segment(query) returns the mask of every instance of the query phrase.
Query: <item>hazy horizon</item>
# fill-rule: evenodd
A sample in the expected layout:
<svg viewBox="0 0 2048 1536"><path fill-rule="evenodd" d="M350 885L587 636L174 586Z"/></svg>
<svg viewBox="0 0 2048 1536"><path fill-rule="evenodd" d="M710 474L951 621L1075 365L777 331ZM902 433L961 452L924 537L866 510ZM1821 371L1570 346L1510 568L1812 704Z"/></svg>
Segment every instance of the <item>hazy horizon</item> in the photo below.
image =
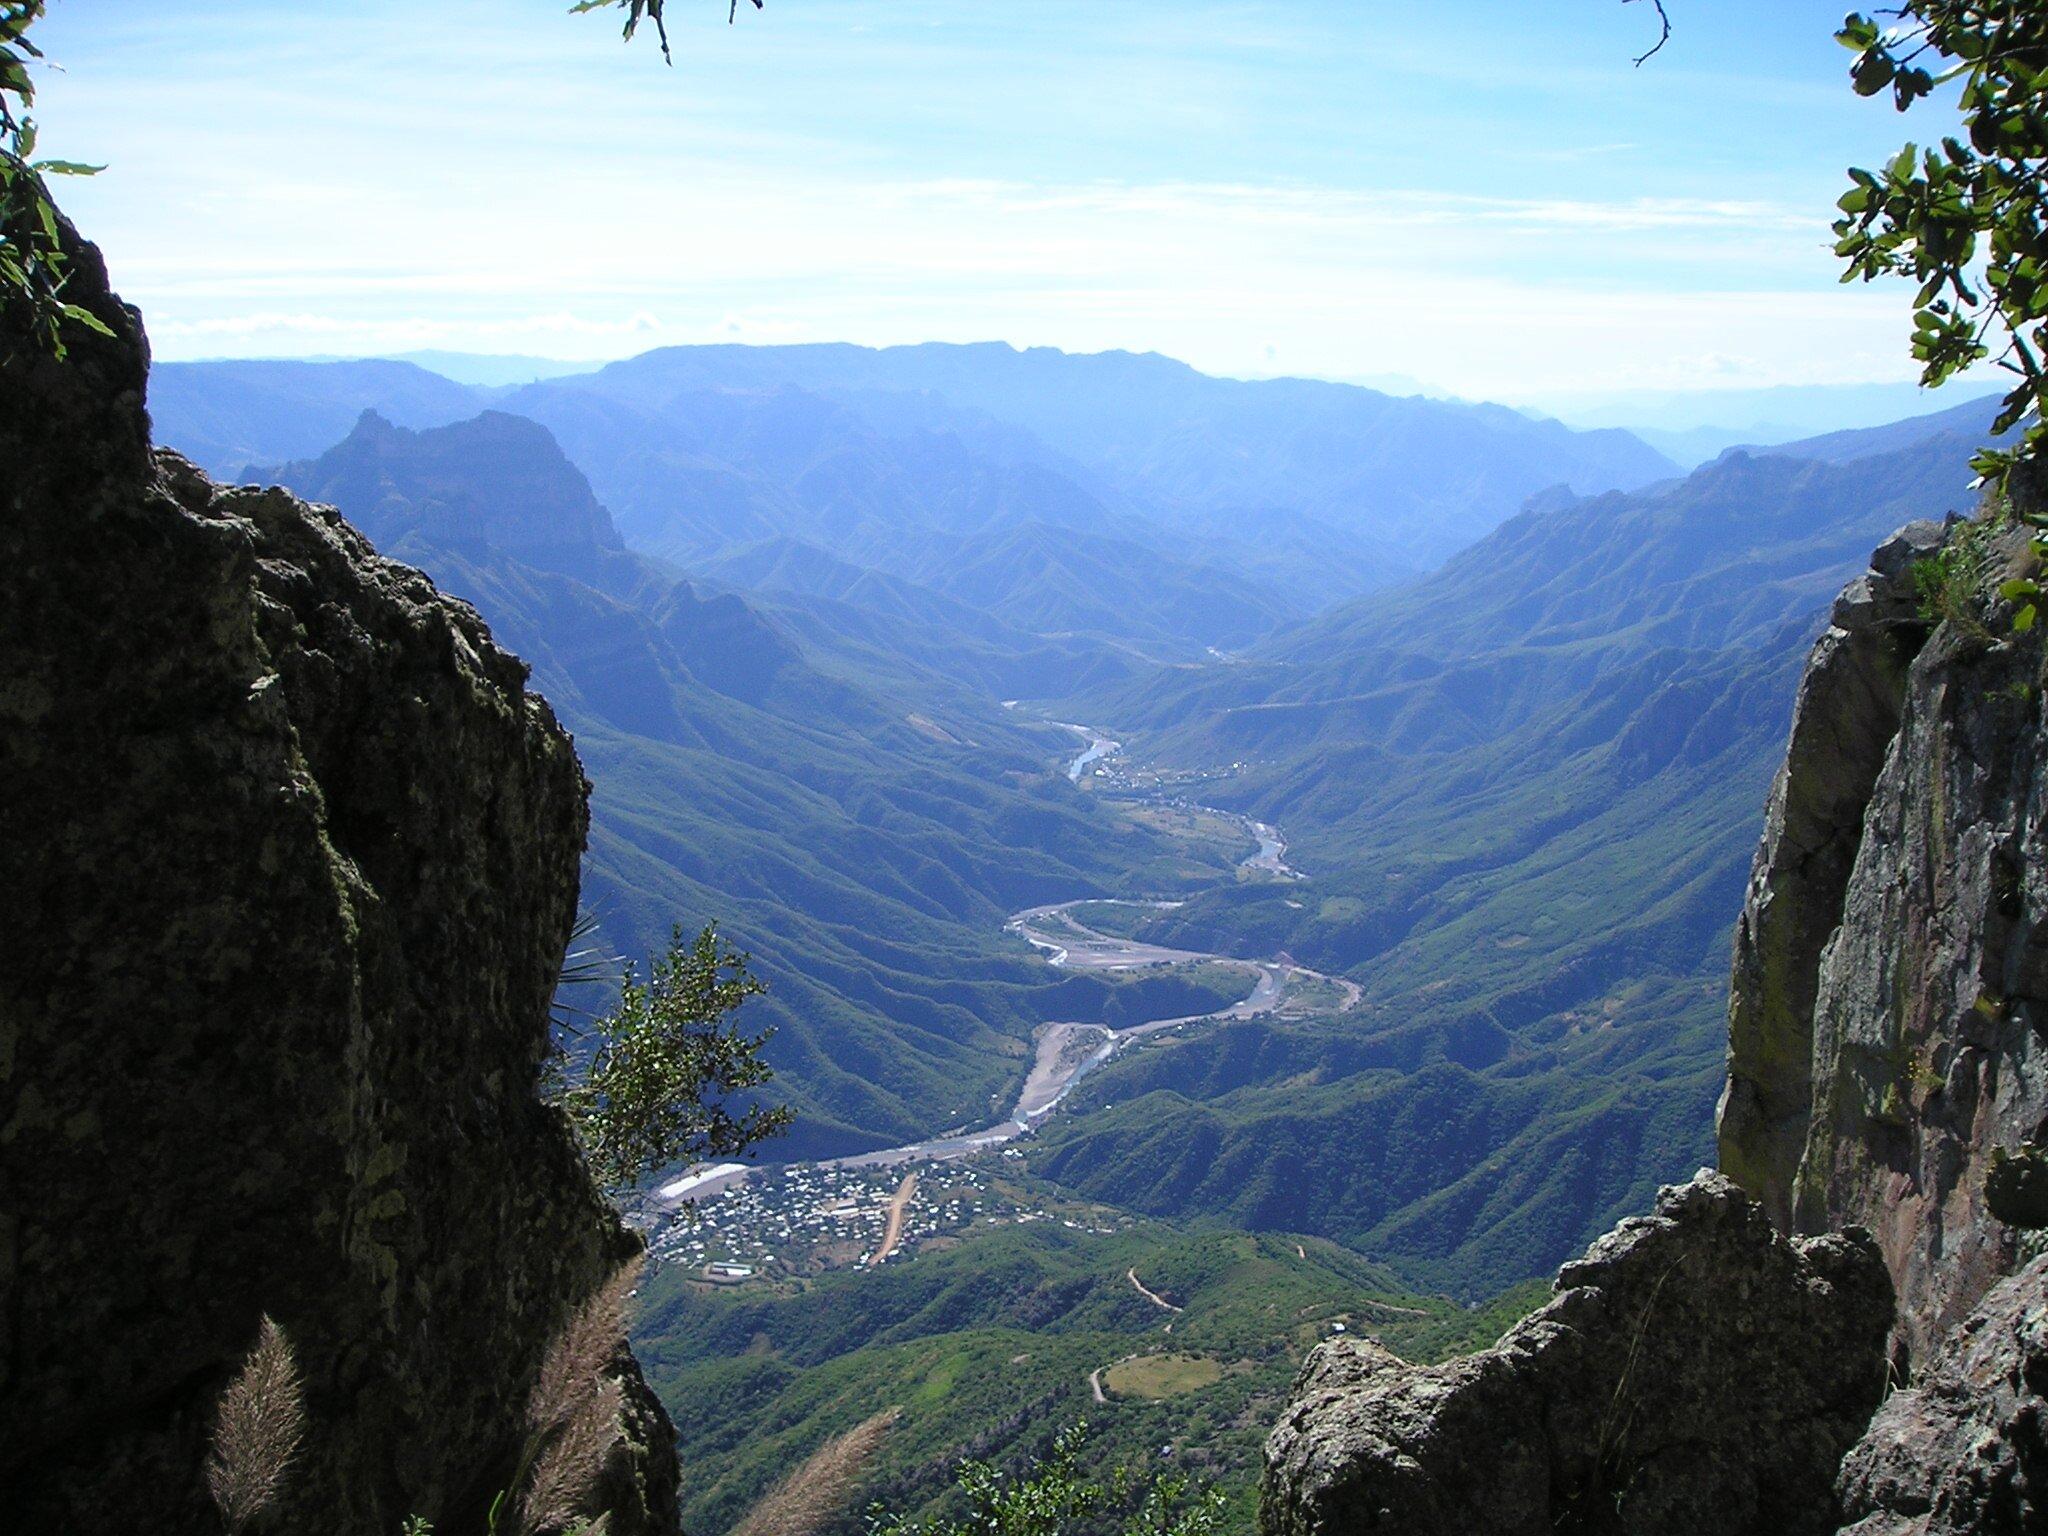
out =
<svg viewBox="0 0 2048 1536"><path fill-rule="evenodd" d="M651 36L625 47L610 16L570 16L553 0L455 0L430 10L377 0L310 22L246 0L168 0L143 15L58 0L42 38L57 64L38 105L51 152L108 163L103 176L66 188L67 208L106 251L117 283L145 309L158 357L382 355L429 349L601 362L669 343L843 341L872 345L991 339L1077 351L1157 351L1221 376L1413 381L1431 392L1536 406L1590 393L1907 382L1906 293L1838 285L1826 226L1847 165L1887 159L1906 130L1887 105L1852 96L1830 4L1675 4L1672 43L1640 69L1631 62L1656 36L1649 7L1595 0L1534 14L1504 1L1301 13L1268 4L986 5L777 0L729 28L717 7L674 10L675 65L664 69Z"/></svg>
<svg viewBox="0 0 2048 1536"><path fill-rule="evenodd" d="M1397 396L1419 396L1470 405L1495 405L1560 421L1580 431L1616 427L1646 434L1671 452L1679 445L1668 440L1707 431L1735 443L1735 434L1754 429L1760 444L1885 423L1937 412L1998 392L2001 387L1984 378L1963 378L1937 390L1923 389L1914 381L1746 387L1737 382L1707 383L1695 389L1654 392L1618 391L1530 400L1474 399L1413 379L1278 373L1230 373L1196 369L1210 377L1256 382L1296 379L1355 387ZM702 346L854 346L872 350L941 346L1023 348L997 337L965 342L927 341L884 344L881 348L840 340L770 343L713 341L664 343L611 357L575 359L525 353L485 353L433 348L348 353L276 354L227 353L162 361L183 363L298 362L317 364L381 361L407 362L473 388L493 389L592 372L657 351ZM1193 364L1157 350L1108 349L1087 353L1041 347L1079 357L1114 355L1154 358L1192 368ZM1677 456L1685 468L1719 451L1719 445Z"/></svg>

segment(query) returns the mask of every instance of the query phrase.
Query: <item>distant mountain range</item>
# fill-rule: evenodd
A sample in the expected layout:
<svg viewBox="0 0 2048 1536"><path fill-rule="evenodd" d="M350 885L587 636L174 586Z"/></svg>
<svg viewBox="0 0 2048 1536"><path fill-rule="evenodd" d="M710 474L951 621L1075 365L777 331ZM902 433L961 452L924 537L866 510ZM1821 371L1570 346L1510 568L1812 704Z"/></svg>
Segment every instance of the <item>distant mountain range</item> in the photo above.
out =
<svg viewBox="0 0 2048 1536"><path fill-rule="evenodd" d="M1909 382L1849 385L1815 385L1736 389L1704 387L1685 391L1634 391L1550 402L1549 409L1566 422L1581 427L1623 426L1684 466L1695 467L1734 447L1787 445L1826 433L1875 427L1935 412L1970 395L1986 402L2001 397L2003 386L1960 380L1936 393Z"/></svg>
<svg viewBox="0 0 2048 1536"><path fill-rule="evenodd" d="M1227 1024L1129 1053L1088 1080L1033 1145L1036 1172L1135 1209L1336 1237L1424 1282L1477 1296L1546 1267L1704 1159L1719 1061L1728 935L1804 647L1834 591L1899 521L1968 508L1966 461L1988 426L1988 404L1723 458L1687 476L1625 432L1583 434L1501 410L1308 383L1214 381L1158 357L1076 357L995 347L678 349L516 388L469 388L402 362L167 364L151 383L158 437L228 472L247 467L338 505L383 547L477 604L573 727L596 790L586 888L622 953L649 954L674 923L719 918L756 952L776 991L762 1009L808 1153L847 1151L983 1119L1013 1091L1035 1026L1169 1006L1165 981L1052 972L1000 928L1016 907L1092 894L1190 895L1144 936L1249 957L1286 953L1365 988L1356 1014ZM1306 881L1231 880L1232 852L1173 839L1060 771L1074 738L1004 700L1117 734L1133 759L1208 773L1204 798L1283 826Z"/></svg>
<svg viewBox="0 0 2048 1536"><path fill-rule="evenodd" d="M1389 396L1354 386L1296 380L1220 381L1158 356L939 345L878 350L842 346L675 348L518 388L471 388L399 361L162 364L153 375L151 405L159 436L218 474L309 456L339 440L365 408L404 428L445 425L492 407L542 423L588 478L631 547L701 569L759 543L801 541L854 565L917 582L1040 632L1089 634L1180 657L1245 646L1280 623L1427 569L1512 514L1529 494L1562 484L1582 493L1638 486L1675 473L1675 465L1623 431L1579 433L1499 407Z"/></svg>

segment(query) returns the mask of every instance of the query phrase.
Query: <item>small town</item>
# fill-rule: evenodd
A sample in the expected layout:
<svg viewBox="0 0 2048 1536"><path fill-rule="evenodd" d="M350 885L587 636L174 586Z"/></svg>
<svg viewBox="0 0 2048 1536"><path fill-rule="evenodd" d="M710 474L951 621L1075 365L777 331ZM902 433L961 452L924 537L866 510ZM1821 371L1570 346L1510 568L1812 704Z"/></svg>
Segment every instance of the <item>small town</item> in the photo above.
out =
<svg viewBox="0 0 2048 1536"><path fill-rule="evenodd" d="M1091 1206L1051 1206L1033 1195L1018 1170L1021 1150L1008 1148L969 1159L878 1167L799 1164L762 1169L661 1215L647 1235L652 1257L696 1272L702 1280L722 1285L814 1275L835 1269L875 1267L955 1244L971 1230L1048 1221L1099 1235L1121 1230L1130 1219Z"/></svg>

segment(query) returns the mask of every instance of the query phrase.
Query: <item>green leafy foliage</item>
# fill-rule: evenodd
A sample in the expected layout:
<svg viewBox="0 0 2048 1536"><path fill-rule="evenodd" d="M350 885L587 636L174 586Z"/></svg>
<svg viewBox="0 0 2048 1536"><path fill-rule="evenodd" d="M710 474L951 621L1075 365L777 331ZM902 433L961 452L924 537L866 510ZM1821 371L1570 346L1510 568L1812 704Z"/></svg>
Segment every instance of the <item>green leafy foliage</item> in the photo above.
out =
<svg viewBox="0 0 2048 1536"><path fill-rule="evenodd" d="M1977 519L1958 525L1939 551L1915 563L1913 572L1919 615L1930 623L1948 622L1981 636L1989 635L1980 616L1982 586L1986 565L1988 539L1999 524L1991 520Z"/></svg>
<svg viewBox="0 0 2048 1536"><path fill-rule="evenodd" d="M758 1054L768 1036L744 1034L732 1020L746 1000L766 990L749 972L747 955L721 943L714 927L707 926L687 945L678 927L667 952L655 960L644 984L628 968L616 1008L594 1024L580 1042L589 1053L581 1075L559 1086L556 1096L577 1130L594 1178L607 1189L623 1189L662 1169L700 1160L738 1155L787 1127L789 1110L738 1102L774 1075Z"/></svg>
<svg viewBox="0 0 2048 1536"><path fill-rule="evenodd" d="M1908 0L1889 29L1862 13L1849 15L1836 38L1857 55L1850 74L1856 93L1869 97L1889 89L1900 112L1956 81L1964 133L1925 148L1910 142L1881 170L1851 169L1851 188L1839 201L1836 253L1847 261L1843 282L1901 275L1917 283L1912 348L1928 386L1938 385L1988 358L2017 378L1995 426L2001 432L2027 421L2018 449L1980 454L1975 467L1988 478L2002 479L2016 463L2035 457L2048 439L2040 414L2048 379L2041 365L2048 336L2048 181L2048 9L2036 0Z"/></svg>
<svg viewBox="0 0 2048 1536"><path fill-rule="evenodd" d="M96 314L65 299L69 260L63 249L57 210L49 194L45 177L93 175L101 168L61 159L36 159L38 130L28 112L35 94L29 66L43 55L26 34L45 12L45 0L0 0L0 329L10 350L22 347L62 359L66 354L66 328L79 327L104 335L112 333Z"/></svg>
<svg viewBox="0 0 2048 1536"><path fill-rule="evenodd" d="M1089 1428L1084 1420L1058 1433L1045 1457L1020 1475L1008 1475L987 1461L969 1460L959 1469L958 1486L967 1510L964 1515L918 1521L882 1512L869 1521L870 1536L1058 1536L1071 1530L1120 1531L1126 1536L1208 1536L1219 1529L1225 1501L1215 1489L1194 1493L1187 1475L1176 1473L1138 1474L1119 1466L1107 1480L1091 1478L1080 1467L1079 1452Z"/></svg>

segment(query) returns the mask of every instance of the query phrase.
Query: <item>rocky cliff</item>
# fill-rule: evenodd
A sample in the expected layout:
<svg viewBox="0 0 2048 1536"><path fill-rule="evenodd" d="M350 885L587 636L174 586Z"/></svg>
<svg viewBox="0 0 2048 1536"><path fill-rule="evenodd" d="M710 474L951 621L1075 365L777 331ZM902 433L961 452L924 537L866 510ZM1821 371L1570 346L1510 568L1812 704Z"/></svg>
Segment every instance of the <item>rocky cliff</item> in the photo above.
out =
<svg viewBox="0 0 2048 1536"><path fill-rule="evenodd" d="M267 1312L295 1343L310 1421L273 1529L390 1533L415 1512L450 1532L476 1530L519 1453L528 1389L552 1333L636 1247L584 1176L565 1125L534 1096L554 975L575 909L587 790L569 738L474 612L375 551L334 514L278 491L224 489L148 444L140 320L108 292L96 252L81 246L72 289L116 334L81 338L65 363L14 357L0 373L0 887L8 891L9 961L0 970L0 1489L22 1530L218 1532L201 1475L211 1408ZM626 1431L597 1495L619 1533L673 1529L675 1472L667 1421L622 1352Z"/></svg>
<svg viewBox="0 0 2048 1536"><path fill-rule="evenodd" d="M2048 1525L2048 1366L2048 1259L2041 1259L1993 1288L1975 1310L1945 1337L1916 1384L1889 1397L1843 1467L1839 1486L1849 1536L1989 1536L1993 1533L2035 1532Z"/></svg>
<svg viewBox="0 0 2048 1536"><path fill-rule="evenodd" d="M1999 581L2030 560L2024 535L1959 522L1904 530L1838 603L1801 688L1787 761L1777 780L1736 943L1728 1085L1720 1117L1721 1163L1792 1230L1815 1232L1856 1225L1874 1232L1898 1287L1900 1362L1910 1371L2021 1258L2017 1233L1987 1210L1984 1182L1995 1150L2015 1148L2048 1129L2048 772L2039 643L2014 631L1995 594ZM1940 550L1938 612L1923 619L1914 567Z"/></svg>

